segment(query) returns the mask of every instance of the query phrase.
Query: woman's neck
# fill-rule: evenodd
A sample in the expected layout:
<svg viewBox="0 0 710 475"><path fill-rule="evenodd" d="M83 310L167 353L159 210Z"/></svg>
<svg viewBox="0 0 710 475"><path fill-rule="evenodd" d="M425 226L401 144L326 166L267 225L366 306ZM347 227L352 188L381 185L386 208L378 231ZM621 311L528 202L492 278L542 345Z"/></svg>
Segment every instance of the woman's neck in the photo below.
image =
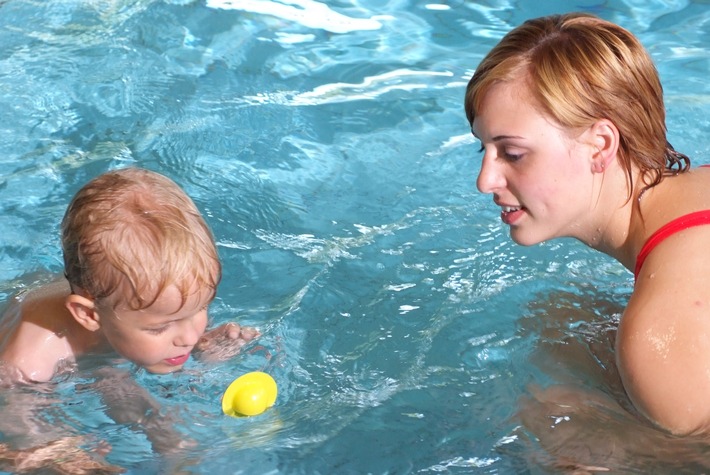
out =
<svg viewBox="0 0 710 475"><path fill-rule="evenodd" d="M638 200L640 177L639 173L634 173L634 190L629 197L629 185L626 174L616 160L599 179L599 198L593 207L591 214L592 217L590 239L584 242L589 246L614 258L628 269L633 269L637 253L635 236L640 222Z"/></svg>

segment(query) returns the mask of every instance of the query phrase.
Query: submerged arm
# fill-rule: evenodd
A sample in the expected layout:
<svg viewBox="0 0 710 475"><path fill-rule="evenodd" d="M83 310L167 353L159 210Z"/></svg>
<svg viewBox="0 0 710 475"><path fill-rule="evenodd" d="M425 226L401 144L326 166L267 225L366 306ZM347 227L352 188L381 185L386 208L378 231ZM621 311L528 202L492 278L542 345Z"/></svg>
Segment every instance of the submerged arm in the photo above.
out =
<svg viewBox="0 0 710 475"><path fill-rule="evenodd" d="M175 427L175 420L161 411L160 404L142 387L137 383L129 373L109 367L98 370L99 378L91 387L100 393L105 403L107 415L120 424L126 424L133 425L146 434L156 452L163 454L177 451L189 445L189 441Z"/></svg>

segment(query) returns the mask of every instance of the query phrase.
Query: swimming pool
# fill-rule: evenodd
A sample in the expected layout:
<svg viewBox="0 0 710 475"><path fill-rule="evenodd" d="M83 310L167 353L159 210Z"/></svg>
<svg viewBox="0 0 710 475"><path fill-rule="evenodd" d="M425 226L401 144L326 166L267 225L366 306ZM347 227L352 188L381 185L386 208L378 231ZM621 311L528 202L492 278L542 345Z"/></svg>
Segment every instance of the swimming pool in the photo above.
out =
<svg viewBox="0 0 710 475"><path fill-rule="evenodd" d="M87 434L112 446L106 460L136 474L184 470L190 473L378 474L429 473L556 473L570 460L612 468L613 473L696 473L709 452L700 441L673 439L647 427L626 410L613 365L613 329L631 289L631 276L619 265L571 240L524 248L512 244L491 200L474 189L479 157L462 109L463 90L478 61L503 34L529 17L583 9L619 23L637 34L657 62L666 92L671 143L699 164L710 163L709 9L704 1L653 0L515 2L510 0L421 2L364 0L320 3L310 0L225 0L61 1L5 0L0 7L0 301L62 269L57 227L70 197L87 180L108 169L136 164L159 171L176 180L195 200L216 234L225 274L210 314L215 323L234 320L261 328L262 339L233 361L212 366L191 361L180 374L157 377L125 367L191 444L166 457L153 452L140 426L116 423L107 416L107 402L95 387L102 375L88 371L32 391L22 388L4 390L0 400L4 418L11 403L28 399L37 405L21 416L39 429L19 441L27 445L58 428L71 434ZM221 415L219 396L233 378L258 368L273 375L281 390L274 408L254 418L236 419ZM5 433L0 441L18 441Z"/></svg>

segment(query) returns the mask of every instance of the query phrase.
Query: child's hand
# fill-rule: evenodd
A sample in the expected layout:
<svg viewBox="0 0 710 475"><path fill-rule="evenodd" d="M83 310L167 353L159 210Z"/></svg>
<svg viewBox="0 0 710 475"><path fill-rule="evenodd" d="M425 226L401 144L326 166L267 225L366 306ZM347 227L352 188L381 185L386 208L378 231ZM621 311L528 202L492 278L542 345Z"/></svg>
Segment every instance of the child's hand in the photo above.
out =
<svg viewBox="0 0 710 475"><path fill-rule="evenodd" d="M236 323L227 323L216 328L204 334L194 349L196 357L203 361L220 361L228 359L238 354L244 345L261 335L257 329L252 327L243 327Z"/></svg>

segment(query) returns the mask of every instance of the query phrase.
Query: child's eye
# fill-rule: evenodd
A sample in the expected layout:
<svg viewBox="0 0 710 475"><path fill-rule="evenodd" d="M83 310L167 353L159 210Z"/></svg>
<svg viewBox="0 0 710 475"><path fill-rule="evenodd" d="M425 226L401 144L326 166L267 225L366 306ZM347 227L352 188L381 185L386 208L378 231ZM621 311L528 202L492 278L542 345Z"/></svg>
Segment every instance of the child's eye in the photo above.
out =
<svg viewBox="0 0 710 475"><path fill-rule="evenodd" d="M158 335L163 333L168 330L168 326L163 326L155 328L150 328L146 329L147 332L151 334Z"/></svg>
<svg viewBox="0 0 710 475"><path fill-rule="evenodd" d="M485 150L485 146L481 145L480 150L479 148L478 153L483 153Z"/></svg>

